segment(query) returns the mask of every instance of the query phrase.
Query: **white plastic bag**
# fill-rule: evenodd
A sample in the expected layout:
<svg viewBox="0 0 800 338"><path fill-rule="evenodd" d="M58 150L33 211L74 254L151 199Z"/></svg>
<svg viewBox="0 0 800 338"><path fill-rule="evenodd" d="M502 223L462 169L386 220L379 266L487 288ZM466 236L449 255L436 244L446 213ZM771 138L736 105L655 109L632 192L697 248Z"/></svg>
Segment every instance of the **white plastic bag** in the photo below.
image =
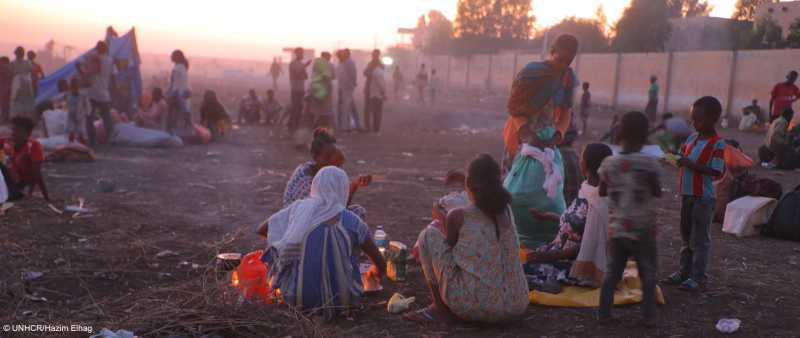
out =
<svg viewBox="0 0 800 338"><path fill-rule="evenodd" d="M733 234L739 237L751 236L759 233L757 227L767 223L772 213L777 206L777 200L765 197L744 196L727 204L723 225L723 232Z"/></svg>
<svg viewBox="0 0 800 338"><path fill-rule="evenodd" d="M48 136L52 138L52 137L62 135L66 135L67 112L62 110L48 110L43 113L44 123L45 123Z"/></svg>

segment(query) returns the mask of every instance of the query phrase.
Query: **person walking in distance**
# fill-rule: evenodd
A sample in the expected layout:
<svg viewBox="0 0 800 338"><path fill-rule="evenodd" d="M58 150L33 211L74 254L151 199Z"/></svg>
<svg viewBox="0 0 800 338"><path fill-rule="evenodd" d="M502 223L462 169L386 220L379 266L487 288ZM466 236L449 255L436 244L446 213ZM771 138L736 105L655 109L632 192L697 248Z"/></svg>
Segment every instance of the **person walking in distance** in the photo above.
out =
<svg viewBox="0 0 800 338"><path fill-rule="evenodd" d="M589 90L590 86L590 82L584 82L582 85L583 92L580 103L580 115L582 123L582 130L581 134L583 135L587 133L588 120L590 115L591 107L591 94Z"/></svg>
<svg viewBox="0 0 800 338"><path fill-rule="evenodd" d="M279 77L283 74L283 69L278 58L273 58L273 61L270 67L270 75L272 78L273 84L272 89L277 91L278 89L278 81Z"/></svg>
<svg viewBox="0 0 800 338"><path fill-rule="evenodd" d="M426 70L426 65L423 63L420 68L415 80L415 85L416 85L419 103L424 104L425 102L425 98L424 96L426 87L428 86L429 79L428 74Z"/></svg>
<svg viewBox="0 0 800 338"><path fill-rule="evenodd" d="M372 127L372 132L379 133L381 128L383 108L383 102L387 99L384 72L384 66L379 59L377 65L372 69L370 85L370 93L369 104L372 115L373 122Z"/></svg>
<svg viewBox="0 0 800 338"><path fill-rule="evenodd" d="M338 96L337 123L340 130L348 131L352 128L351 119L356 129L361 129L360 123L354 99L354 92L357 85L357 75L356 66L351 57L351 51L348 49L344 49L337 52L337 56L339 59L339 67L336 68L336 78L338 82Z"/></svg>
<svg viewBox="0 0 800 338"><path fill-rule="evenodd" d="M394 96L396 100L399 99L399 96L403 88L404 82L404 78L399 65L398 65L394 67L393 76L393 84Z"/></svg>
<svg viewBox="0 0 800 338"><path fill-rule="evenodd" d="M430 100L431 106L435 106L441 85L440 80L437 74L437 69L432 69L431 71L429 83Z"/></svg>
<svg viewBox="0 0 800 338"><path fill-rule="evenodd" d="M294 134L298 127L300 122L303 110L303 102L305 94L305 83L308 78L308 75L306 69L310 64L311 60L304 62L304 51L302 47L297 47L294 51L294 59L289 66L289 71L291 95L290 118L289 116L288 130L290 135Z"/></svg>
<svg viewBox="0 0 800 338"><path fill-rule="evenodd" d="M657 117L658 104L659 96L659 87L657 83L657 77L653 75L650 78L650 85L648 91L648 102L646 107L645 112L651 123L654 123Z"/></svg>
<svg viewBox="0 0 800 338"><path fill-rule="evenodd" d="M365 129L369 130L370 126L373 126L372 119L372 115L370 103L370 97L371 99L370 91L372 87L371 82L372 75L375 68L382 65L380 58L381 52L377 49L372 51L371 60L368 64L363 73L366 79L364 89L364 98L365 102L364 107L364 119L363 124Z"/></svg>

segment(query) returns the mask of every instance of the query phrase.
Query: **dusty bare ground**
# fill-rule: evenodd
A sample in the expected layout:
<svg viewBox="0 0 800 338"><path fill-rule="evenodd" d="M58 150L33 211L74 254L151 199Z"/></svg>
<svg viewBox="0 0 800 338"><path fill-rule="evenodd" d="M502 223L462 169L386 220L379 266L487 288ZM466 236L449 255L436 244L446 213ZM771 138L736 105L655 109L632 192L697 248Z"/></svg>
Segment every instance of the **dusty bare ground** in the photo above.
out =
<svg viewBox="0 0 800 338"><path fill-rule="evenodd" d="M58 214L39 199L24 200L0 218L0 272L0 323L90 324L96 332L102 327L131 330L144 336L215 334L221 336L455 336L719 336L713 325L722 317L739 318L744 322L738 337L800 335L800 292L796 286L800 260L800 244L760 237L739 239L722 233L719 226L714 226L710 291L694 296L665 286L666 305L659 307L662 326L649 331L638 326L639 306L618 308L624 322L617 326L601 326L593 319L594 310L531 306L521 321L499 326L419 327L385 311L385 302L394 291L417 298L417 308L431 301L418 267L412 267L407 283L384 283L385 291L366 297L362 310L332 323L316 323L283 307L238 305L224 274L216 272L213 257L219 251L249 252L263 245L253 233L255 225L277 209L287 177L297 164L308 159L306 154L293 151L288 140L279 137L281 131L264 127L243 127L228 140L208 146L188 146L178 149L99 148L96 163L47 164L45 172L58 209L84 198L93 214L76 217ZM352 175L373 173L378 179L354 198L368 209L368 224L385 226L391 238L412 244L420 230L429 222L431 201L446 192L440 178L450 169L463 167L478 152L501 153L502 97L470 99L476 95L452 95L437 108L422 107L406 101L389 103L382 135L340 135L340 143L349 159L345 169ZM659 276L664 277L676 269L680 239L677 231L679 202L674 193L675 171L666 169L665 185L673 192L664 197L660 211ZM578 143L598 137L607 129L611 113L595 115L590 134ZM787 189L800 182L798 172L770 173L758 169L758 175L777 178ZM762 137L723 131L724 136L738 138L752 155ZM45 273L33 281L23 282L20 274L29 270ZM156 257L167 249L175 254Z"/></svg>

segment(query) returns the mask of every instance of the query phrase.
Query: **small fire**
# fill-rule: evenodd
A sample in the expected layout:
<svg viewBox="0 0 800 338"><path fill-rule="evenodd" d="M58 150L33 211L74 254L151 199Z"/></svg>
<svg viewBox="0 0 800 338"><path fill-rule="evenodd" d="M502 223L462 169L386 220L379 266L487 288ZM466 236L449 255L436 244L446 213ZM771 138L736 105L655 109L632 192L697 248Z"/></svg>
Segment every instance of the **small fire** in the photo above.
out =
<svg viewBox="0 0 800 338"><path fill-rule="evenodd" d="M239 278L238 273L237 271L233 271L231 274L231 284L233 288L238 287L240 282Z"/></svg>

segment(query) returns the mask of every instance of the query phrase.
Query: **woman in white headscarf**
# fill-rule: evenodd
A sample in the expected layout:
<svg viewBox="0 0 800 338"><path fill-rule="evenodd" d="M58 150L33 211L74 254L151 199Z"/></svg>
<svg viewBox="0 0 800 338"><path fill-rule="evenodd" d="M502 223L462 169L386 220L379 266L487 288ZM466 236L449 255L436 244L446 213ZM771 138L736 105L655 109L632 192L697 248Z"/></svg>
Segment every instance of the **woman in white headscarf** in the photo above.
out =
<svg viewBox="0 0 800 338"><path fill-rule="evenodd" d="M268 279L272 289L279 289L285 303L307 310L321 310L324 318L331 318L340 310L357 303L363 293L358 257L359 248L374 262L369 274L379 278L385 274L385 262L373 241L368 227L360 218L346 208L350 184L347 174L337 167L327 166L318 171L312 182L310 197L295 202L272 216L259 228L258 233L267 238L268 246L262 259L269 266Z"/></svg>

